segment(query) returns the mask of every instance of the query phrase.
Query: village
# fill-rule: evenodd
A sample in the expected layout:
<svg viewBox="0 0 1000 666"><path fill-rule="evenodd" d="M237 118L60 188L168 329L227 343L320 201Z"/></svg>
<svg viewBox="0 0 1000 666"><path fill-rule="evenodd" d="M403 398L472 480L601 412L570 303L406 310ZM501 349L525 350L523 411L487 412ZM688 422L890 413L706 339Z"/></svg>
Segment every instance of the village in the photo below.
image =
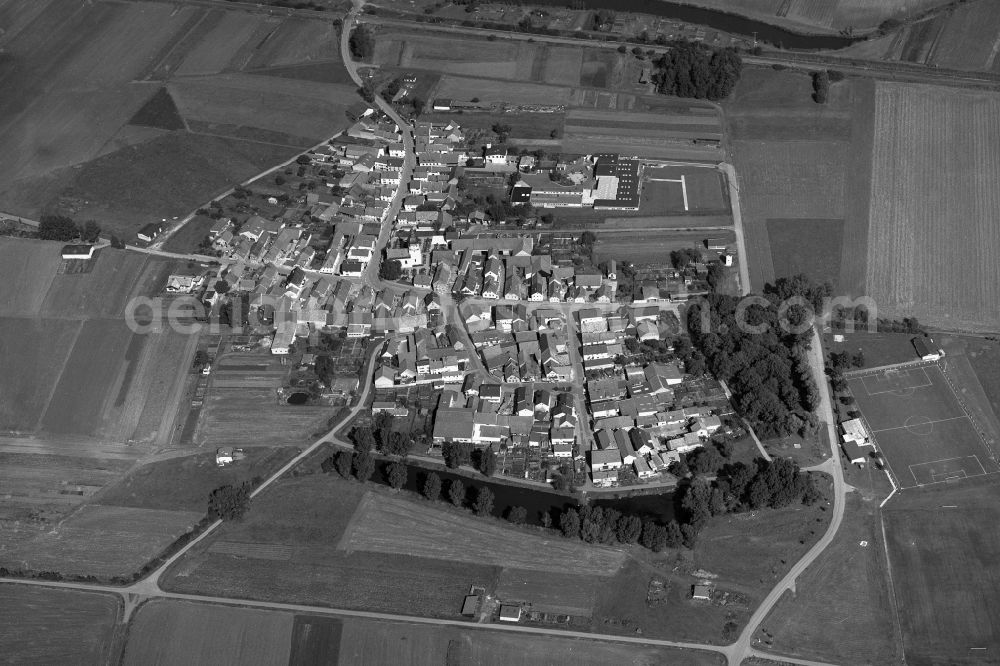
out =
<svg viewBox="0 0 1000 666"><path fill-rule="evenodd" d="M224 262L217 276L171 275L166 292L198 295L213 312L223 312L232 326L245 325L274 356L295 355L300 367L316 362L310 346L320 333L363 343L380 340L373 381L375 392L370 414L384 414L420 433L428 455L438 455L447 443L488 451L497 461L499 474L544 483L560 478L593 488L676 481L667 468L717 435L740 433L739 425L721 420L732 412L722 386L702 372L688 376L682 356L672 354L680 332L681 307L686 299L708 293L708 275L734 263L729 245L710 238L683 251L672 269L646 280L613 259L594 264L584 237L567 252L526 228L511 230L503 213L537 224L537 210L578 207L635 210L640 205L642 161L611 154L547 160L489 144L473 151L458 123L414 122L411 131L369 111L342 135L297 158L287 177L316 178L295 197L252 184L239 194L261 199L260 206L237 205L243 216L218 213L202 246ZM404 132L411 132L416 161L406 178ZM505 200L469 194L484 183L501 187ZM138 233L140 243L154 243L162 228L153 224ZM401 187L397 210L390 205ZM235 301L246 311L233 315Z"/></svg>

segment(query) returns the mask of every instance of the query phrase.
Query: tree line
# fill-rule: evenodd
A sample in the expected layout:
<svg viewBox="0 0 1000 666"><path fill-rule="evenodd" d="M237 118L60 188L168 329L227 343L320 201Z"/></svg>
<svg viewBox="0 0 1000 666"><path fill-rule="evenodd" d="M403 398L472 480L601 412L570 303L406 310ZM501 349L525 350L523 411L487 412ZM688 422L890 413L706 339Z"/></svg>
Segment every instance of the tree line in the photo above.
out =
<svg viewBox="0 0 1000 666"><path fill-rule="evenodd" d="M42 240L51 240L65 242L79 240L88 243L96 243L99 239L101 228L96 221L90 220L78 225L72 218L60 215L42 215L39 221L38 238Z"/></svg>
<svg viewBox="0 0 1000 666"><path fill-rule="evenodd" d="M656 69L652 77L657 89L661 93L686 98L720 100L729 96L739 79L742 71L742 59L735 49L728 47L717 51L694 42L683 40L677 40L669 43L670 49L654 62Z"/></svg>

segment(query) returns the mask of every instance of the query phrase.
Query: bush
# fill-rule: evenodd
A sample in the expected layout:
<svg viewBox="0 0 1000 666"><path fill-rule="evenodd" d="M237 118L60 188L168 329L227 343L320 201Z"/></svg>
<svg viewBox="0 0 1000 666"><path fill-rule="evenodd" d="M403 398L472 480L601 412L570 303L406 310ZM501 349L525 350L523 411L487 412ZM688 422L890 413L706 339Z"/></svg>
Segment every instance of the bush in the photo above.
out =
<svg viewBox="0 0 1000 666"><path fill-rule="evenodd" d="M434 501L440 499L440 496L442 484L440 476L434 472L429 472L425 478L422 490L422 494L428 499Z"/></svg>
<svg viewBox="0 0 1000 666"><path fill-rule="evenodd" d="M491 515L494 504L494 493L487 487L483 487L478 490L475 501L473 505L473 509L476 514L480 516Z"/></svg>
<svg viewBox="0 0 1000 666"><path fill-rule="evenodd" d="M520 506L513 506L508 509L506 517L508 521L512 523L512 524L521 525L525 523L527 518L527 508Z"/></svg>
<svg viewBox="0 0 1000 666"><path fill-rule="evenodd" d="M460 508L464 506L466 499L466 490L462 481L455 479L450 482L448 494L449 496L449 501L455 506Z"/></svg>
<svg viewBox="0 0 1000 666"><path fill-rule="evenodd" d="M407 478L407 468L403 463L397 462L391 462L386 467L386 472L387 478L391 487L397 490L401 489L405 485Z"/></svg>

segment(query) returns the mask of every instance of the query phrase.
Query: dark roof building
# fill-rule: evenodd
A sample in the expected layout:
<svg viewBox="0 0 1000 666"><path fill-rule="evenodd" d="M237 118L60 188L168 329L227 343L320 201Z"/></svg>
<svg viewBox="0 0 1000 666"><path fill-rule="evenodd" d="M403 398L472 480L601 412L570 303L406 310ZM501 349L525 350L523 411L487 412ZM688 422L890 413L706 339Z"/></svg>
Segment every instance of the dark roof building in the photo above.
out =
<svg viewBox="0 0 1000 666"><path fill-rule="evenodd" d="M595 163L594 176L599 178L603 176L611 176L618 179L617 193L614 199L595 199L593 208L618 209L627 209L634 210L639 208L640 198L640 164L638 160L622 158L617 154L599 154Z"/></svg>

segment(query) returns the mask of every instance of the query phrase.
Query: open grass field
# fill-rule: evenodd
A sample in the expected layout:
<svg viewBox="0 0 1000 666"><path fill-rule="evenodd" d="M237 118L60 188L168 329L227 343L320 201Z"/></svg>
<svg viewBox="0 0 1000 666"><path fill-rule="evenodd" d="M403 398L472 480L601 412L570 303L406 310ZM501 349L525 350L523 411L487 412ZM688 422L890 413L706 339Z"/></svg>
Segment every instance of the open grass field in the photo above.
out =
<svg viewBox="0 0 1000 666"><path fill-rule="evenodd" d="M398 554L557 573L571 570L584 576L609 576L617 572L623 563L624 553L619 550L560 539L554 535L550 538L526 534L495 523L460 514L441 511L432 504L414 503L406 499L369 494L359 506L350 528L341 539L340 548L349 551L369 551ZM384 529L372 530L371 525L381 525Z"/></svg>
<svg viewBox="0 0 1000 666"><path fill-rule="evenodd" d="M799 274L805 274L818 283L830 281L836 288L839 282L841 255L843 244L843 219L772 219L767 221L767 231L774 269L774 278L789 277Z"/></svg>
<svg viewBox="0 0 1000 666"><path fill-rule="evenodd" d="M967 478L996 473L1000 468L990 447L983 439L982 430L969 416L946 377L935 363L898 370L852 373L847 382L879 450L884 454L891 473L901 488L952 483Z"/></svg>
<svg viewBox="0 0 1000 666"><path fill-rule="evenodd" d="M451 34L423 32L417 40L412 34L383 30L377 37L373 63L380 66L422 69L463 76L481 76L494 78L542 82L542 75L547 59L538 57L547 47L541 45L518 43L516 48L506 40L488 41ZM570 52L579 49L565 49Z"/></svg>
<svg viewBox="0 0 1000 666"><path fill-rule="evenodd" d="M446 113L426 113L421 115L421 119L437 123L457 122L465 132L470 129L484 130L492 133L493 124L501 123L511 128L509 142L517 144L531 143L532 139L550 140L553 131L561 134L565 115L558 113L477 113L456 114Z"/></svg>
<svg viewBox="0 0 1000 666"><path fill-rule="evenodd" d="M647 167L644 172L640 212L651 214L666 212L675 212L709 214L727 213L729 209L725 177L714 169L702 167L670 166L668 167Z"/></svg>
<svg viewBox="0 0 1000 666"><path fill-rule="evenodd" d="M0 312L6 316L34 316L40 312L45 298L61 264L61 245L56 243L26 239L2 238L0 242ZM2 336L5 341L8 337Z"/></svg>
<svg viewBox="0 0 1000 666"><path fill-rule="evenodd" d="M942 0L895 0L888 2L881 0L683 0L685 3L748 16L788 27L794 31L810 33L834 32L851 26L857 31L876 27L887 18L903 18L946 3Z"/></svg>
<svg viewBox="0 0 1000 666"><path fill-rule="evenodd" d="M336 666L339 659L341 638L343 626L341 620L335 618L303 615L295 615L294 620L288 666L310 666L318 664L327 664L331 666Z"/></svg>
<svg viewBox="0 0 1000 666"><path fill-rule="evenodd" d="M147 464L137 468L117 483L104 489L96 499L103 505L163 510L202 512L206 511L208 495L215 489L226 484L238 484L251 480L256 476L267 477L294 455L294 449L277 449L265 447L249 447L245 449L246 458L237 464L221 468L215 464L215 451L188 456L176 457Z"/></svg>
<svg viewBox="0 0 1000 666"><path fill-rule="evenodd" d="M563 147L570 152L618 152L622 154L656 158L682 157L677 151L691 150L708 154L715 152L717 143L722 137L720 118L713 110L701 108L696 112L690 107L665 108L659 112L616 110L615 105L604 108L572 109L567 113Z"/></svg>
<svg viewBox="0 0 1000 666"><path fill-rule="evenodd" d="M236 607L169 600L153 600L141 608L133 619L123 661L125 665L144 666L150 664L185 665L197 663L239 666L275 666L288 664L294 620L292 614Z"/></svg>
<svg viewBox="0 0 1000 666"><path fill-rule="evenodd" d="M345 112L354 102L353 87L252 74L235 73L206 77L177 78L167 86L181 113L188 121L253 128L282 133L306 139L306 146L314 144L330 136L337 127L347 122ZM266 105L261 105L263 99L267 100Z"/></svg>
<svg viewBox="0 0 1000 666"><path fill-rule="evenodd" d="M33 2L30 11L7 1L0 12L5 31L1 37L0 84L10 93L0 100L0 149L11 157L0 164L0 208L35 218L41 211L56 210L79 219L97 218L105 229L130 237L139 226L152 220L183 214L230 186L291 155L314 136L330 136L349 122L342 111L356 99L352 88L341 86L348 78L339 58L337 31L328 20L276 17L233 9L178 7L152 2L119 3L97 2L82 7L58 2ZM140 114L143 132L130 131L129 122L161 91L163 81L186 81L193 75L214 77L217 96L200 95L196 82L183 92L197 131L241 138L245 142L230 142L197 137L188 145L183 138L156 136ZM326 63L320 83L296 82L302 75L283 77L280 67ZM234 86L231 79L247 67L270 75L250 78L254 85ZM224 104L231 113L229 121L206 120L219 115L211 105ZM291 126L275 129L275 108ZM168 128L180 131L188 126L175 116ZM60 49L37 49L38 43L57 43ZM205 144L204 160L199 160L197 143Z"/></svg>
<svg viewBox="0 0 1000 666"><path fill-rule="evenodd" d="M874 118L874 83L852 79L833 85L829 102L820 106L810 100L811 86L806 74L751 67L746 69L731 99L724 104L731 135L731 154L738 176L753 290L760 290L788 268L784 264L790 247L798 238L809 247L802 262L811 263L822 254L827 278L842 292L856 296L864 294L868 251L868 210ZM784 234L795 222L805 220L834 220L842 227L840 244L823 248L801 233ZM772 248L771 228L777 231Z"/></svg>
<svg viewBox="0 0 1000 666"><path fill-rule="evenodd" d="M0 565L12 570L21 569L107 577L132 574L205 516L204 512L166 511L87 504L54 527L36 524L18 526L8 524L0 525L0 536L6 547L0 554Z"/></svg>
<svg viewBox="0 0 1000 666"><path fill-rule="evenodd" d="M997 44L1000 39L1000 6L991 2L976 2L958 7L948 15L933 45L930 59L932 64L941 67L968 70L985 70L1000 71L997 60Z"/></svg>
<svg viewBox="0 0 1000 666"><path fill-rule="evenodd" d="M337 547L364 493L386 490L319 474L284 481L257 499L250 513L242 523L229 523L213 537L197 547L169 570L165 585L172 590L222 594L227 596L330 605L341 607L452 618L458 618L462 599L472 584L493 588L500 567L465 562L372 552L346 552ZM284 546L291 551L281 554L274 546ZM289 515L297 516L293 523L288 520Z"/></svg>
<svg viewBox="0 0 1000 666"><path fill-rule="evenodd" d="M68 320L46 320L2 317L0 321L0 353L7 371L0 384L0 429L5 431L34 432L58 381L60 373L73 347L81 328L81 322Z"/></svg>
<svg viewBox="0 0 1000 666"><path fill-rule="evenodd" d="M579 575L570 571L559 573L526 569L504 568L493 596L505 603L529 603L533 611L571 615L577 617L588 617L592 614L595 601L596 586L586 585L579 585Z"/></svg>
<svg viewBox="0 0 1000 666"><path fill-rule="evenodd" d="M118 598L112 595L11 584L3 584L0 588L4 603L0 605L0 644L5 662L15 664L76 664L91 666L102 666L113 659L111 655L112 637L119 610Z"/></svg>
<svg viewBox="0 0 1000 666"><path fill-rule="evenodd" d="M995 620L1000 612L1000 571L996 565L1000 554L1000 535L990 527L1000 520L1000 489L992 476L991 481L971 482L901 493L887 503L883 511L891 571L907 663L922 666L932 664L979 664L988 662L1000 647L1000 631Z"/></svg>
<svg viewBox="0 0 1000 666"><path fill-rule="evenodd" d="M825 531L829 518L828 506L823 502L812 507L794 506L779 510L730 515L713 519L701 534L694 550L633 559L609 583L598 590L594 619L596 627L605 632L635 635L638 629L647 637L715 643L730 643L734 634L724 628L730 621L741 629L754 608L788 569ZM710 580L719 592L730 592L730 604L702 603L691 600L691 586L702 580ZM655 578L668 582L664 603L649 605L646 600L649 582Z"/></svg>
<svg viewBox="0 0 1000 666"><path fill-rule="evenodd" d="M1000 212L1000 191L992 185L1000 178L1000 153L994 148L1000 141L1000 95L989 93L944 93L932 87L898 84L877 85L876 144L872 161L874 177L871 196L871 234L869 243L867 277L870 292L884 312L916 315L923 322L960 328L994 327L1000 320L1000 284L995 267L1000 264L1000 232L993 221Z"/></svg>
<svg viewBox="0 0 1000 666"><path fill-rule="evenodd" d="M899 662L902 654L895 622L895 608L889 583L888 566L877 505L881 497L864 498L858 493L850 493L847 499L845 519L833 543L796 581L796 593L785 595L766 618L756 636L768 652L824 662L879 665Z"/></svg>
<svg viewBox="0 0 1000 666"><path fill-rule="evenodd" d="M850 333L839 331L835 332L844 336L844 341L839 343L833 340L833 334L824 334L823 347L829 353L848 351L851 355L861 351L864 357L864 368L872 368L882 366L918 361L912 341L914 336L906 333L876 332L869 332L859 325L855 333Z"/></svg>
<svg viewBox="0 0 1000 666"><path fill-rule="evenodd" d="M59 274L55 276L40 310L41 316L53 318L120 318L124 311L128 298L132 294L143 275L149 259L147 255L109 248L104 248L98 252L91 271L83 274ZM169 265L165 262L153 262L149 267L155 271Z"/></svg>

